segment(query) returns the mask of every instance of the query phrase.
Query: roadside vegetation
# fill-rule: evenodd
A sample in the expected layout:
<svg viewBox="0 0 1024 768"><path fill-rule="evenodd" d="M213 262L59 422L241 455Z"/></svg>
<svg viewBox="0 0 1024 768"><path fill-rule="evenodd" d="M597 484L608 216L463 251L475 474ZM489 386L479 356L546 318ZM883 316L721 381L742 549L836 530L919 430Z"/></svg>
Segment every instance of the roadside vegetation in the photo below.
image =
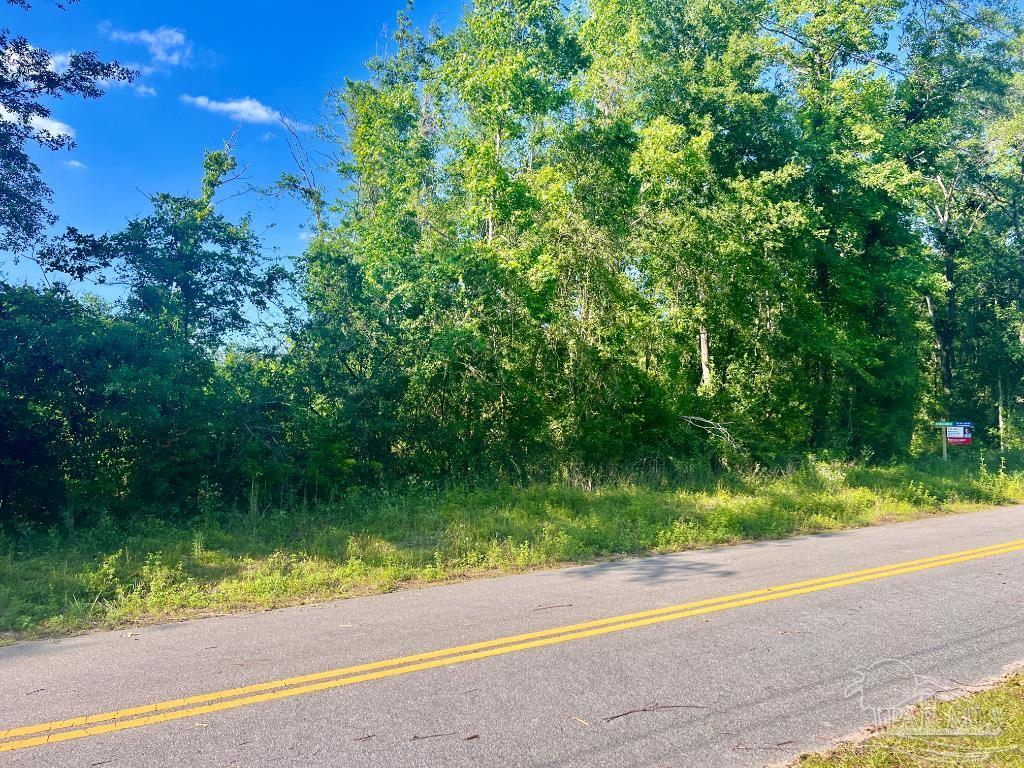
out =
<svg viewBox="0 0 1024 768"><path fill-rule="evenodd" d="M260 194L297 196L309 211L300 253L276 253L243 209L249 124L240 126L239 141L206 153L193 192L155 192L119 231L89 232L90 222L59 220L37 152L72 148L74 135L52 133L64 97L94 98L139 74L68 39L52 54L17 32L34 4L7 0L11 30L0 29L0 569L0 630L10 637L297 602L628 553L671 550L825 530L1024 498L1019 469L990 460L1024 448L1024 75L1019 8L999 0L814 2L803 0L594 0L475 0L452 25L418 27L413 9L400 13L390 41L361 73L330 91L318 131L282 117L295 164ZM991 462L948 467L912 459L937 450L936 420L970 421ZM38 282L10 276L16 257L39 265Z"/></svg>
<svg viewBox="0 0 1024 768"><path fill-rule="evenodd" d="M132 531L139 516L159 516L165 526L267 498L292 511L300 500L364 497L360 488L440 487L606 477L610 468L682 463L742 471L799 465L807 455L892 462L936 448L935 420L972 421L977 441L992 450L1024 447L1024 242L1019 201L1024 198L1024 78L1017 11L1003 2L605 0L567 5L560 0L477 0L449 28L418 26L415 11L402 12L379 56L328 94L320 131L301 131L288 120L295 164L263 193L296 196L308 205L308 237L289 254L268 249L246 207L268 208L263 198L246 197L246 126L234 144L206 153L191 192L157 191L117 231L89 232L89 222L59 221L34 151L69 148L75 139L39 129L60 117L60 97L93 97L134 72L92 53L52 54L11 30L0 37L0 146L12 171L0 177L0 252L35 261L44 276L36 285L0 275L0 525L37 524L81 532L104 517ZM23 0L7 0L14 28L39 11Z"/></svg>
<svg viewBox="0 0 1024 768"><path fill-rule="evenodd" d="M925 703L873 737L860 743L842 747L830 753L805 757L798 764L799 768L930 768L939 765L949 768L968 768L976 765L991 768L1016 768L1024 763L1024 674L1018 673L993 688L949 701Z"/></svg>
<svg viewBox="0 0 1024 768"><path fill-rule="evenodd" d="M175 521L153 514L124 525L107 516L80 532L30 526L8 534L0 547L0 632L6 640L238 610L256 609L388 591L396 588L636 553L677 551L749 540L834 530L1024 500L1024 471L993 462L945 464L932 459L880 467L834 462L809 462L794 472L774 475L693 473L613 480L590 489L561 484L420 490L353 490L330 502L282 509L271 506L232 511L210 509L195 517Z"/></svg>

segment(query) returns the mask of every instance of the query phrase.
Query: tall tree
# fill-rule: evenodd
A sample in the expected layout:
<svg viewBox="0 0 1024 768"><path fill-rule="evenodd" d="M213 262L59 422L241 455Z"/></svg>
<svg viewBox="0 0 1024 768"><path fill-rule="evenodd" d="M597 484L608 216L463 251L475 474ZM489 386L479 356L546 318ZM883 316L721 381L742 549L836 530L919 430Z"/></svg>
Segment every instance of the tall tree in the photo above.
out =
<svg viewBox="0 0 1024 768"><path fill-rule="evenodd" d="M905 126L899 137L898 148L910 167L921 175L921 224L926 234L925 245L936 264L935 279L924 295L934 340L935 356L943 398L949 403L956 381L957 366L956 353L962 324L964 278L975 256L972 242L984 237L985 219L993 205L987 125L1003 111L1002 105L1015 57L1009 20L990 3L937 0L920 4L908 17L900 43L905 55L906 76L900 83L899 93Z"/></svg>
<svg viewBox="0 0 1024 768"><path fill-rule="evenodd" d="M74 147L73 133L53 118L47 100L73 96L96 98L103 94L104 81L126 81L134 78L134 73L116 62L103 62L95 52L72 53L65 63L58 64L51 53L30 43L25 37L0 27L0 155L3 159L0 169L0 250L16 252L24 251L37 242L55 218L48 208L52 193L42 178L38 167L26 149L32 144L55 150ZM28 11L30 6L27 0L6 0L7 4Z"/></svg>
<svg viewBox="0 0 1024 768"><path fill-rule="evenodd" d="M82 278L91 274L105 282L108 269L127 290L127 307L163 328L170 336L208 348L217 348L229 334L243 330L250 324L247 310L266 311L288 273L280 266L268 262L247 216L236 224L217 211L215 195L239 167L229 148L205 154L201 194L197 198L160 193L150 196L153 214L132 220L122 232L96 237L71 228L56 242L43 250L40 260L45 268Z"/></svg>

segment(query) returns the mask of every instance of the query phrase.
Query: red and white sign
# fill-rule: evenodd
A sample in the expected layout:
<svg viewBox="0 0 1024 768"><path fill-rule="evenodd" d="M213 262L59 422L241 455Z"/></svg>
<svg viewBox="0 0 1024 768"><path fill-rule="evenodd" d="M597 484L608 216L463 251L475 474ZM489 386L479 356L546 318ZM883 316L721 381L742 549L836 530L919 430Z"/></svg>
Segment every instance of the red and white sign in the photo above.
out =
<svg viewBox="0 0 1024 768"><path fill-rule="evenodd" d="M946 437L948 445L971 445L973 441L973 425L965 425L960 424L946 428Z"/></svg>

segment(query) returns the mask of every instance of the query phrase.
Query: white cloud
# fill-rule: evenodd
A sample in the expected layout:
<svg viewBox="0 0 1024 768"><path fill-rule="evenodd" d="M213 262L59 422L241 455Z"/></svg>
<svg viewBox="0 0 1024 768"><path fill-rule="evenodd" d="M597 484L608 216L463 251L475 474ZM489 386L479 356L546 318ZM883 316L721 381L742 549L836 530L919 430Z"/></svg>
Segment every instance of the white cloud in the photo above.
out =
<svg viewBox="0 0 1024 768"><path fill-rule="evenodd" d="M276 138L278 135L268 130L259 136L259 141L265 143L270 141Z"/></svg>
<svg viewBox="0 0 1024 768"><path fill-rule="evenodd" d="M312 126L294 121L284 116L277 110L270 107L251 97L222 100L213 100L205 96L195 96L184 94L179 98L182 102L210 112L226 115L235 121L257 124L281 124L298 131L306 131L311 130Z"/></svg>
<svg viewBox="0 0 1024 768"><path fill-rule="evenodd" d="M193 46L182 29L162 26L154 30L144 30L130 31L113 28L109 21L99 26L99 31L113 41L146 46L154 64L164 66L178 66L187 63L192 56Z"/></svg>
<svg viewBox="0 0 1024 768"><path fill-rule="evenodd" d="M117 29L108 21L99 25L98 31L112 41L144 46L150 55L150 61L146 63L135 62L126 64L127 68L135 72L136 79L132 82L114 80L101 82L102 86L108 88L129 88L141 97L155 96L157 92L155 88L142 80L156 73L167 73L170 68L188 64L193 55L193 43L189 41L183 29L162 26L153 30L144 29L133 31Z"/></svg>
<svg viewBox="0 0 1024 768"><path fill-rule="evenodd" d="M50 57L49 69L59 74L61 74L66 71L70 64L70 60L75 51L67 51L53 54Z"/></svg>
<svg viewBox="0 0 1024 768"><path fill-rule="evenodd" d="M34 130L49 133L56 136L65 136L73 138L75 135L75 130L68 124L52 118L35 116L30 119L29 124Z"/></svg>
<svg viewBox="0 0 1024 768"><path fill-rule="evenodd" d="M110 80L104 79L97 82L103 89L117 89L128 88L135 92L138 96L143 97L156 96L157 92L155 88L145 83L137 81L131 82L120 80ZM133 67L128 67L130 68L141 74L141 70Z"/></svg>
<svg viewBox="0 0 1024 768"><path fill-rule="evenodd" d="M49 117L31 116L28 122L29 127L38 133L46 133L59 137L63 136L71 138L75 137L75 131L70 125L55 119ZM0 120L19 123L22 121L15 114L0 106Z"/></svg>
<svg viewBox="0 0 1024 768"><path fill-rule="evenodd" d="M130 63L126 63L125 66L136 73L140 76L148 76L160 71L156 66L150 65L145 65L135 62Z"/></svg>
<svg viewBox="0 0 1024 768"><path fill-rule="evenodd" d="M32 65L32 60L31 56L25 56L20 49L12 47L5 47L0 52L0 59L7 70L16 77L22 77L25 73L23 70L26 65ZM30 54L34 53L39 50L32 45L27 45L27 49Z"/></svg>
<svg viewBox="0 0 1024 768"><path fill-rule="evenodd" d="M81 171L87 170L88 167L83 163L77 160L69 160L64 162L65 166L72 170Z"/></svg>

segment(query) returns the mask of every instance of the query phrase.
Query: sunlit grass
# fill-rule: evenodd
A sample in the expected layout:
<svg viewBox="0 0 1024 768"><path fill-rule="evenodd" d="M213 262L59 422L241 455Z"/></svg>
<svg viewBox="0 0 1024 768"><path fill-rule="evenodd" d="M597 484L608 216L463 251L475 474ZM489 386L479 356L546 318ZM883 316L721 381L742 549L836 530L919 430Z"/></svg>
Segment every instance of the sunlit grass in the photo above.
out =
<svg viewBox="0 0 1024 768"><path fill-rule="evenodd" d="M253 518L247 514L220 512L177 525L152 516L119 526L107 519L72 535L52 531L10 535L0 541L0 638L9 639L246 609L260 609L348 596L386 592L400 587L584 561L624 554L677 551L743 541L835 530L1024 499L1024 472L931 463L872 468L840 463L810 463L801 470L778 477L731 475L677 487L617 482L590 491L561 485L420 491L355 491L333 503L270 511Z"/></svg>
<svg viewBox="0 0 1024 768"><path fill-rule="evenodd" d="M1017 675L991 689L949 701L924 704L875 736L858 744L845 746L827 754L808 756L799 762L800 768L933 768L940 765L946 768L964 768L980 766L987 768L1018 768L1024 764L1024 675Z"/></svg>

